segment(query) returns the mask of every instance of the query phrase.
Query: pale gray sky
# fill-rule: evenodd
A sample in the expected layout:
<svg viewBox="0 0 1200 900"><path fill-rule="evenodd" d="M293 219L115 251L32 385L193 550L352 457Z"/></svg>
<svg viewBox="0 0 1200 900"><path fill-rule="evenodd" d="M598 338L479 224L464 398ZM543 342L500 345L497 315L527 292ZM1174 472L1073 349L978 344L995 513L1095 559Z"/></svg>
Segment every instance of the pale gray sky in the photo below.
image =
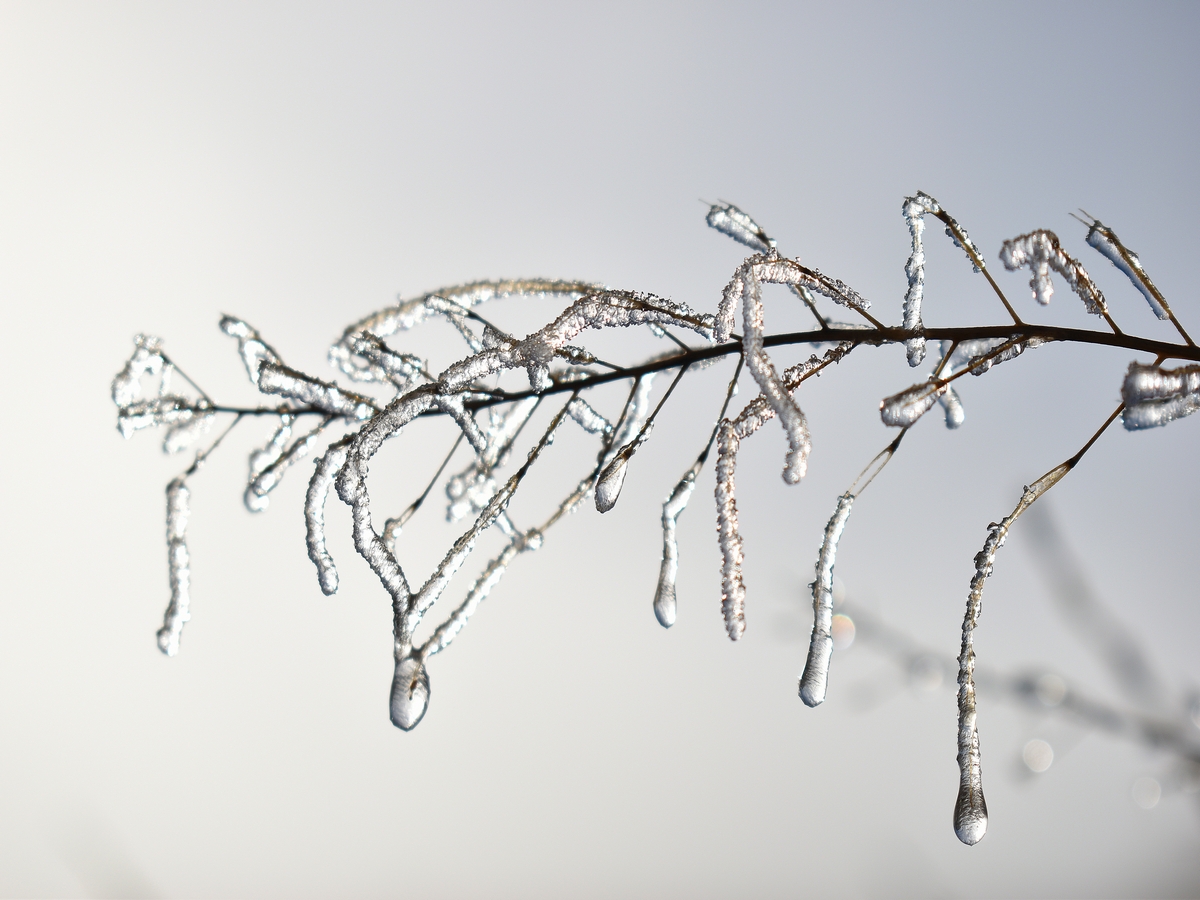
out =
<svg viewBox="0 0 1200 900"><path fill-rule="evenodd" d="M582 509L515 568L453 647L433 661L430 714L412 734L387 723L391 616L384 593L351 548L344 508L330 512L343 593L323 598L305 553L300 508L308 464L292 474L262 517L241 507L246 451L263 436L250 426L193 481L193 616L179 658L163 659L153 641L167 596L161 487L182 467L146 435L122 442L107 391L136 331L155 333L208 392L249 401L241 365L215 323L224 311L247 318L296 366L326 373L325 349L347 323L404 295L471 279L515 275L581 278L657 292L711 312L742 251L704 227L700 198L732 200L761 220L787 252L854 286L884 319L899 320L908 242L900 202L920 188L941 199L993 261L1002 239L1047 226L1090 267L1127 331L1170 338L1126 281L1084 245L1077 206L1103 218L1134 248L1185 323L1200 332L1194 289L1200 14L1194 4L530 5L0 3L0 295L7 321L3 567L8 576L0 611L0 894L7 896L846 896L1193 896L1200 888L1200 829L1194 796L1172 788L1168 757L979 695L990 830L976 848L960 845L949 823L957 785L953 691L914 692L865 641L835 656L828 702L814 712L794 696L807 644L811 566L835 498L887 439L877 401L917 380L898 349L863 351L799 395L813 423L811 475L797 488L779 481L783 436L773 429L745 444L739 500L747 550L747 635L731 645L721 625L709 472L681 521L680 622L664 633L649 610L659 563L659 504L703 441L726 369L711 369L673 399L611 514ZM963 387L968 422L957 433L925 421L854 511L837 565L853 599L945 655L955 654L973 556L1024 485L1075 451L1116 403L1129 352L1049 346ZM1097 591L1146 648L1173 691L1200 683L1194 550L1200 529L1199 416L1149 434L1109 433L1046 501ZM1059 613L1019 527L1000 556L977 637L981 667L1051 667L1101 696L1118 696L1095 657ZM927 323L997 323L997 303L939 231L928 229ZM378 457L372 472L399 505L441 450L410 436ZM1029 300L1024 275L998 275L1030 320L1090 325L1065 289L1045 311ZM434 507L405 560L426 571L449 538ZM1053 766L1035 778L1019 762L1033 737L1057 748ZM783 297L769 297L768 327L797 329L804 320ZM1164 783L1162 802L1146 812L1130 796L1142 776ZM554 310L513 311L530 328Z"/></svg>

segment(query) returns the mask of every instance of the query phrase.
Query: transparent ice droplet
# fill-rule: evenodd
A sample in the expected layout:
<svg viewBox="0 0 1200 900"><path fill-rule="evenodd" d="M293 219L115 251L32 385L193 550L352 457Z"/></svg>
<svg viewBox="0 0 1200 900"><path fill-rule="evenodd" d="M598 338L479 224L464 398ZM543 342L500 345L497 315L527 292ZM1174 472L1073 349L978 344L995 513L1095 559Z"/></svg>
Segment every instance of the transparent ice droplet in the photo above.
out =
<svg viewBox="0 0 1200 900"><path fill-rule="evenodd" d="M595 491L595 503L597 511L604 513L613 508L620 494L627 471L627 458L619 455L602 471L597 481Z"/></svg>
<svg viewBox="0 0 1200 900"><path fill-rule="evenodd" d="M662 627L667 628L672 627L676 620L677 604L676 587L674 583L661 579L653 603L653 609L657 620Z"/></svg>
<svg viewBox="0 0 1200 900"><path fill-rule="evenodd" d="M964 784L960 789L958 800L955 807L954 824L955 834L964 844L971 845L977 844L985 835L987 827L987 810L982 791L972 791Z"/></svg>
<svg viewBox="0 0 1200 900"><path fill-rule="evenodd" d="M391 690L390 707L390 719L395 726L406 731L413 729L421 720L426 712L430 691L427 669L422 662L408 655L397 662Z"/></svg>

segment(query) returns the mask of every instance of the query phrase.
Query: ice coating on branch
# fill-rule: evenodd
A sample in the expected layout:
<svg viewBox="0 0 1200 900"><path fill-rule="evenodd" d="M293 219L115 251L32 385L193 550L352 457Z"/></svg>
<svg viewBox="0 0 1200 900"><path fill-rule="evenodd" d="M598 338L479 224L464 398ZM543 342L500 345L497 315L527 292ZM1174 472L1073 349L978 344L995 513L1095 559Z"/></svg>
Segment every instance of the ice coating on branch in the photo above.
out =
<svg viewBox="0 0 1200 900"><path fill-rule="evenodd" d="M678 564L677 519L686 507L694 490L696 480L703 463L698 460L685 474L664 503L662 514L663 536L663 557L653 605L655 616L662 627L669 628L675 623L677 606L676 587Z"/></svg>
<svg viewBox="0 0 1200 900"><path fill-rule="evenodd" d="M281 365L281 360L272 347L264 342L258 332L242 320L226 315L220 320L220 328L226 334L238 340L239 351L251 382L259 386L260 367L264 362Z"/></svg>
<svg viewBox="0 0 1200 900"><path fill-rule="evenodd" d="M135 350L123 368L114 379L112 386L112 400L119 409L129 407L141 393L141 379L144 374L158 375L162 372L164 361L161 350L162 346L161 338L139 334L134 337Z"/></svg>
<svg viewBox="0 0 1200 900"><path fill-rule="evenodd" d="M408 732L418 724L426 712L430 691L427 669L422 661L411 656L407 656L396 662L390 700L390 717L393 725Z"/></svg>
<svg viewBox="0 0 1200 900"><path fill-rule="evenodd" d="M185 475L171 481L166 490L166 529L168 552L168 565L171 595L164 617L163 625L157 634L157 642L161 651L169 657L178 654L181 635L184 625L190 618L190 562L186 539L186 531L190 511L189 504L190 494L185 482Z"/></svg>
<svg viewBox="0 0 1200 900"><path fill-rule="evenodd" d="M361 420L369 418L377 410L372 401L365 397L345 391L335 384L312 377L276 362L266 361L261 363L256 384L262 393L279 395L303 405L319 409L335 416Z"/></svg>
<svg viewBox="0 0 1200 900"><path fill-rule="evenodd" d="M467 311L488 301L513 297L537 297L554 299L573 300L585 294L604 290L601 285L585 282L538 279L510 279L491 281L480 281L441 289L378 311L347 328L342 338L330 348L330 362L355 381L390 381L391 377L386 366L358 350L357 341L384 338L399 331L411 329L427 318L443 302L453 303Z"/></svg>
<svg viewBox="0 0 1200 900"><path fill-rule="evenodd" d="M448 498L447 521L456 521L467 515L474 515L483 509L495 493L494 469L505 464L510 454L512 442L537 406L537 398L525 398L512 404L502 413L495 410L489 411L489 424L485 435L486 449L478 453L463 471L448 478L445 490Z"/></svg>
<svg viewBox="0 0 1200 900"><path fill-rule="evenodd" d="M938 401L943 406L946 428L951 429L957 429L965 422L965 412L960 399L953 387L948 385L946 392L939 396Z"/></svg>
<svg viewBox="0 0 1200 900"><path fill-rule="evenodd" d="M734 205L726 203L719 203L711 206L706 218L707 224L711 227L759 253L765 253L775 248L776 244L750 216Z"/></svg>
<svg viewBox="0 0 1200 900"><path fill-rule="evenodd" d="M252 512L263 512L269 504L269 492L278 486L287 470L302 458L306 457L319 436L331 419L327 418L308 432L299 438L272 460L266 461L279 436L290 434L292 423L281 421L281 425L265 451L256 451L251 458L251 474L244 496L245 505ZM255 464L267 463L259 472L254 472ZM280 419L292 419L287 416Z"/></svg>
<svg viewBox="0 0 1200 900"><path fill-rule="evenodd" d="M935 199L920 190L916 195L906 198L902 206L902 213L910 232L911 252L905 268L908 283L903 306L903 325L904 329L923 330L921 311L923 298L925 253L923 245L924 219L925 214L932 214L945 221L946 233L957 247L963 249L976 272L982 272L985 267L982 254L956 220L947 214ZM909 365L916 367L924 358L926 350L924 337L915 337L905 342Z"/></svg>
<svg viewBox="0 0 1200 900"><path fill-rule="evenodd" d="M326 500L336 474L346 460L347 451L344 440L330 446L322 457L317 460L315 472L309 482L304 508L306 527L306 544L309 557L318 570L319 583L324 594L331 597L338 590L338 575L333 561L326 547L324 512Z"/></svg>
<svg viewBox="0 0 1200 900"><path fill-rule="evenodd" d="M923 247L924 215L928 212L935 212L941 210L935 199L919 191L916 196L905 199L902 210L911 238L911 253L905 267L908 285L903 304L903 328L913 330L923 330L921 309L923 298L925 253ZM905 342L909 366L919 365L924 358L926 350L924 337L915 337Z"/></svg>
<svg viewBox="0 0 1200 900"><path fill-rule="evenodd" d="M827 297L840 305L865 312L872 304L840 280L830 278L793 260L775 255L758 255L750 258L743 263L724 290L716 319L713 340L721 344L728 340L735 326L735 316L739 304L744 304L747 282L780 284L808 289Z"/></svg>
<svg viewBox="0 0 1200 900"><path fill-rule="evenodd" d="M368 370L379 373L380 377L376 379L356 379L363 380L389 381L400 391L407 389L413 381L420 377L433 380L428 374L426 362L416 355L399 353L392 350L380 339L372 335L354 335L350 342L354 352L365 364Z"/></svg>
<svg viewBox="0 0 1200 900"><path fill-rule="evenodd" d="M613 427L611 423L580 397L575 397L568 406L568 414L585 432L593 434L607 434L611 432Z"/></svg>
<svg viewBox="0 0 1200 900"><path fill-rule="evenodd" d="M722 558L722 611L727 632L731 640L739 640L745 628L744 615L745 588L742 577L743 553L743 542L739 533L734 479L737 452L740 442L732 424L727 418L718 425L716 443L718 454L715 467L716 479L715 491L718 525L718 542Z"/></svg>
<svg viewBox="0 0 1200 900"><path fill-rule="evenodd" d="M1130 431L1162 426L1200 410L1200 366L1194 365L1171 369L1164 369L1158 366L1135 363L1130 364L1122 386L1122 397L1125 407L1122 414L1124 427Z"/></svg>
<svg viewBox="0 0 1200 900"><path fill-rule="evenodd" d="M1096 219L1087 233L1086 242L1104 256L1115 266L1126 275L1147 301L1154 314L1161 320L1169 319L1171 315L1165 299L1143 268L1137 254L1123 245L1115 233Z"/></svg>
<svg viewBox="0 0 1200 900"><path fill-rule="evenodd" d="M266 445L251 452L249 458L249 472L244 500L247 509L252 512L262 512L268 507L269 499L264 491L260 494L250 489L260 475L279 460L291 437L295 416L284 412L279 418L279 424L268 440Z"/></svg>
<svg viewBox="0 0 1200 900"><path fill-rule="evenodd" d="M1042 229L1003 242L999 256L1008 271L1015 271L1028 265L1032 274L1030 284L1034 298L1042 305L1048 304L1054 291L1050 276L1051 271L1060 275L1083 301L1087 312L1097 315L1107 314L1106 302L1102 294L1080 263L1063 251L1056 236L1050 231Z"/></svg>
<svg viewBox="0 0 1200 900"><path fill-rule="evenodd" d="M973 845L983 838L987 825L987 810L981 782L980 755L974 680L975 655L973 648L973 633L981 613L982 595L987 577L991 575L997 550L1002 546L1013 523L1030 505L1066 475L1071 466L1065 462L1025 488L1020 501L1011 514L996 524L989 525L989 533L982 550L975 557L975 574L972 578L962 630L962 643L959 657L958 692L959 731L958 736L958 762L960 770L960 788L954 811L954 826L956 834L963 843Z"/></svg>
<svg viewBox="0 0 1200 900"><path fill-rule="evenodd" d="M816 707L824 701L827 687L829 663L833 648L832 628L833 590L833 572L838 544L856 496L848 492L839 498L833 515L827 524L815 569L815 580L812 586L813 596L814 622L807 661L799 682L799 696L808 707Z"/></svg>
<svg viewBox="0 0 1200 900"><path fill-rule="evenodd" d="M948 385L935 381L931 381L916 385L897 394L882 400L880 405L881 419L886 426L909 427L930 409L947 390Z"/></svg>

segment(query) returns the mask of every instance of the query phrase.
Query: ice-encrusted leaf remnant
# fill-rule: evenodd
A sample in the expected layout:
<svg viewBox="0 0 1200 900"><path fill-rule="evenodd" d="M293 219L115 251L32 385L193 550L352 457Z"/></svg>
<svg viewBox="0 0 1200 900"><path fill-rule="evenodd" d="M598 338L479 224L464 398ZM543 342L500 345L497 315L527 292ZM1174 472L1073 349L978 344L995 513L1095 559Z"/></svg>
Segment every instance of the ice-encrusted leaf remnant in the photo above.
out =
<svg viewBox="0 0 1200 900"><path fill-rule="evenodd" d="M1002 262L1010 272L1028 266L1032 274L1030 285L1034 298L1042 305L1048 304L1054 291L1050 275L1052 271L1060 275L1084 303L1087 312L1104 317L1108 311L1104 297L1081 264L1063 250L1056 235L1048 230L1040 229L1004 242L999 255Z"/></svg>
<svg viewBox="0 0 1200 900"><path fill-rule="evenodd" d="M759 253L766 253L774 249L776 244L750 216L734 205L726 203L719 203L711 206L706 218L708 225Z"/></svg>
<svg viewBox="0 0 1200 900"><path fill-rule="evenodd" d="M1174 420L1188 416L1200 409L1200 366L1195 365L1166 370L1158 365L1145 365L1134 362L1130 364L1122 386L1122 397L1125 407L1122 414L1124 427L1131 431L1163 426Z"/></svg>
<svg viewBox="0 0 1200 900"><path fill-rule="evenodd" d="M963 843L973 845L983 838L987 827L987 808L982 787L980 753L974 679L975 657L972 638L982 609L982 596L986 580L992 571L997 550L1002 546L1011 526L1027 508L1069 472L1073 463L1068 462L1058 466L1024 489L1021 499L1011 514L989 528L989 533L982 550L975 557L975 574L972 578L962 630L962 643L959 657L958 694L958 762L960 770L960 787L954 811L954 826L956 834Z"/></svg>
<svg viewBox="0 0 1200 900"><path fill-rule="evenodd" d="M1117 268L1126 275L1147 301L1154 314L1161 320L1171 319L1171 313L1164 297L1144 269L1137 254L1124 245L1113 231L1098 220L1093 220L1085 239L1087 244L1097 250Z"/></svg>

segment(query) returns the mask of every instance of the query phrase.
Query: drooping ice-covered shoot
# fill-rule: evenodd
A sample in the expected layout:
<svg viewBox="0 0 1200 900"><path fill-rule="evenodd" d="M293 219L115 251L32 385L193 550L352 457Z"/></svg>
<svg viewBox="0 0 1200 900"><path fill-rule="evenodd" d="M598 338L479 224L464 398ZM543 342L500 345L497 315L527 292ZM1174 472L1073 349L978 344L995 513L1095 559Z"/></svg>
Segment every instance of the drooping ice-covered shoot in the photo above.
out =
<svg viewBox="0 0 1200 900"><path fill-rule="evenodd" d="M1085 240L1125 273L1160 318L1170 318L1186 342L1175 344L1129 336L1117 327L1097 286L1052 232L1041 229L1003 243L999 257L1009 270L1029 267L1035 300L1048 302L1055 273L1112 329L1102 332L1026 324L1018 317L964 229L929 195L918 191L901 207L910 238L901 324L891 327L875 319L866 300L842 281L780 254L775 240L748 213L723 202L708 209L707 224L751 250L715 301L712 315L646 292L613 289L583 281L520 279L471 282L398 301L350 325L328 351L331 365L355 389L290 367L251 325L230 315L221 320L263 405L244 407L217 404L165 355L160 339L141 336L111 388L122 435L160 426L168 454L201 445L219 416L233 416L229 425L166 490L169 603L158 638L163 653L175 655L190 612L190 560L186 541L191 477L227 432L245 418L262 418L271 426L250 454L244 498L248 510L262 512L281 479L301 458L316 457L303 505L307 548L323 594L337 593L340 579L326 539L326 507L332 490L349 507L353 544L393 604L394 668L389 710L392 723L406 731L418 725L429 708L431 658L448 648L519 556L540 549L550 528L591 499L601 513L614 508L637 452L651 440L656 417L683 378L729 356L738 361L717 414L703 412L708 442L675 484L661 506L662 556L652 607L660 626L677 622L681 517L713 448L721 616L730 639L743 636L747 593L735 487L740 444L777 417L786 442L781 476L790 486L805 477L815 440L797 395L801 385L863 346L903 345L910 366L922 363L930 340L940 341L941 355L927 379L881 401L881 420L902 431L837 499L823 534L812 586L814 623L798 693L810 707L826 701L833 640L834 566L852 506L891 458L907 431L938 402L952 430L967 421L954 382L968 373L977 376L1046 342L1086 342L1150 354L1153 364L1131 363L1122 386L1123 405L1077 454L1025 490L1015 511L990 530L975 565L963 628L959 681L959 790L954 829L965 843L977 843L986 828L975 705L973 633L979 618L983 586L1010 526L1025 509L1069 471L1120 412L1129 431L1160 426L1200 409L1200 349L1194 345L1137 259L1107 226L1092 220ZM922 318L926 265L924 230L932 215L1001 300L1012 321L997 327L927 328ZM454 438L430 456L441 463L410 477L417 499L377 525L371 502L369 468L386 442L413 433L423 447L431 418L447 424ZM439 483L445 490L447 522L466 524L430 575L418 586L399 562L409 523ZM783 285L813 313L815 331L768 334L764 285ZM574 465L562 491L532 526L513 502L533 467L556 472ZM522 337L505 329L484 304L507 299L546 305L545 325ZM498 538L496 548L440 622L424 625L487 532ZM653 335L660 352L630 360L587 346L598 332L628 333L631 328ZM427 342L401 346L408 333L429 321L448 325L459 352L439 371ZM550 448L557 434L577 427L592 446L578 460ZM744 365L758 391L735 416L727 413ZM785 369L771 355L784 345L811 345L817 352ZM826 300L851 311L862 323L837 323L818 309ZM610 404L601 387L618 383L628 390L622 405ZM660 428L656 439L673 452L681 443ZM674 372L669 388L656 394L656 375Z"/></svg>

